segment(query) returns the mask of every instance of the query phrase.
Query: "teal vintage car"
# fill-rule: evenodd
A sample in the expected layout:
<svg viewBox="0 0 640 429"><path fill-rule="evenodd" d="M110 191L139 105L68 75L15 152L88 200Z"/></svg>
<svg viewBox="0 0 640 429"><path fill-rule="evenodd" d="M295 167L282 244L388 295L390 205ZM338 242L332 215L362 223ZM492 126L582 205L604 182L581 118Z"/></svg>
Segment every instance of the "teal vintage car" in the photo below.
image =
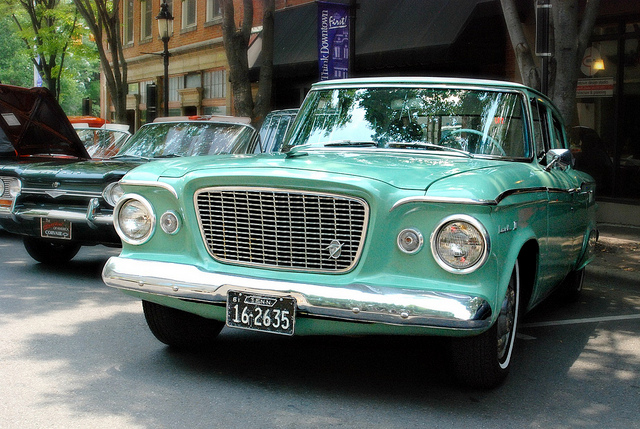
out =
<svg viewBox="0 0 640 429"><path fill-rule="evenodd" d="M142 300L145 317L154 336L170 346L187 348L210 347L223 326L280 334L379 334L450 336L453 373L465 384L490 388L501 383L509 371L519 317L559 287L578 293L597 238L593 178L574 169L561 117L550 101L540 93L516 83L462 79L408 78L370 78L323 82L313 85L291 127L281 153L162 161L135 168L120 183L125 192L115 208L114 223L124 245L120 256L109 259L102 272L105 283Z"/></svg>

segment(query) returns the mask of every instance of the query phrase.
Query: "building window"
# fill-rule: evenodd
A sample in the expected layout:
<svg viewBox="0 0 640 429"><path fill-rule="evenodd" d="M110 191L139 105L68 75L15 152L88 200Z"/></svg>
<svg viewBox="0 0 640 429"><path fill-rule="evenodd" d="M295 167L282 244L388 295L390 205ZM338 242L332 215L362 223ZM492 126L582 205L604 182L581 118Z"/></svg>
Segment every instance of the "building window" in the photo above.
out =
<svg viewBox="0 0 640 429"><path fill-rule="evenodd" d="M226 72L223 68L222 70L210 71L204 73L204 92L203 96L205 99L220 98L226 98Z"/></svg>
<svg viewBox="0 0 640 429"><path fill-rule="evenodd" d="M169 80L169 102L176 102L180 101L179 90L184 89L184 76L180 76L170 77Z"/></svg>
<svg viewBox="0 0 640 429"><path fill-rule="evenodd" d="M196 16L197 18L196 9L196 0L182 0L182 28L192 27L196 25Z"/></svg>
<svg viewBox="0 0 640 429"><path fill-rule="evenodd" d="M207 0L206 5L206 21L209 22L221 19L222 12L221 7L221 0Z"/></svg>
<svg viewBox="0 0 640 429"><path fill-rule="evenodd" d="M124 17L123 28L123 42L125 45L133 43L134 37L134 0L126 0L122 3L124 4L124 9L123 13Z"/></svg>
<svg viewBox="0 0 640 429"><path fill-rule="evenodd" d="M151 0L144 0L140 2L141 6L141 22L140 29L141 27L141 32L140 36L141 40L146 40L152 38L152 27L153 23L152 8L152 4L153 4Z"/></svg>
<svg viewBox="0 0 640 429"><path fill-rule="evenodd" d="M147 87L150 85L154 84L154 80L147 80L149 81L144 81L139 83L140 102L143 104L147 104L148 100L147 99Z"/></svg>

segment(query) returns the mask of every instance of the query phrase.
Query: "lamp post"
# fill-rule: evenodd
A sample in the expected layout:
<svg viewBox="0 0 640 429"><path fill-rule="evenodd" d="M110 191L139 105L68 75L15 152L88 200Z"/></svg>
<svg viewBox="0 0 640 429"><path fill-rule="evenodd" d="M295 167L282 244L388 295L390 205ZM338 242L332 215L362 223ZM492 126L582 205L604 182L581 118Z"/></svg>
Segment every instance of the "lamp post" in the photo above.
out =
<svg viewBox="0 0 640 429"><path fill-rule="evenodd" d="M163 43L164 47L162 54L164 62L164 93L163 97L164 107L164 117L169 116L169 110L168 106L169 98L169 91L168 72L169 58L170 54L168 48L168 43L173 31L173 17L170 12L166 0L164 0L160 6L160 11L156 19L157 19L159 35Z"/></svg>

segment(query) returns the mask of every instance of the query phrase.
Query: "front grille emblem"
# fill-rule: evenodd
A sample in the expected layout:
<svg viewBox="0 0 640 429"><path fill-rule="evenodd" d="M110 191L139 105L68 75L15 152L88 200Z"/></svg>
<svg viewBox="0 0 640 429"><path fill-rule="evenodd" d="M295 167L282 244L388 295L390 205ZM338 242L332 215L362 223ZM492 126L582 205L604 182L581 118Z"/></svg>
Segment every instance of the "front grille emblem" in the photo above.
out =
<svg viewBox="0 0 640 429"><path fill-rule="evenodd" d="M56 188L60 187L61 183L57 181L56 181L52 183L52 188L56 189Z"/></svg>
<svg viewBox="0 0 640 429"><path fill-rule="evenodd" d="M335 239L333 240L332 240L328 247L324 249L329 251L329 257L333 259L337 259L340 257L343 244L339 241Z"/></svg>

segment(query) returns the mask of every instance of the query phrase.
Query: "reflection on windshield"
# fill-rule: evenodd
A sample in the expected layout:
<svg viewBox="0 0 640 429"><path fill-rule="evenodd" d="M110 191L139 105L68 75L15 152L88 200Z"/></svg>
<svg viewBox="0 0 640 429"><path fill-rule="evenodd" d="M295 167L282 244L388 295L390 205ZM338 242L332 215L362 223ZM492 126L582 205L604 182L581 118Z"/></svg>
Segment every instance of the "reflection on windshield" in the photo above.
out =
<svg viewBox="0 0 640 429"><path fill-rule="evenodd" d="M433 149L435 145L475 154L516 158L529 158L530 151L526 135L522 97L516 93L480 90L471 90L436 88L396 88L337 89L317 90L310 93L301 109L285 150L290 149L292 145L308 145L324 147L327 143L339 141L350 142L374 142L379 148L410 149Z"/></svg>
<svg viewBox="0 0 640 429"><path fill-rule="evenodd" d="M237 124L228 124L214 123L202 121L198 122L152 123L141 127L127 143L120 150L117 157L163 158L189 156L245 153L250 143L253 134L251 128Z"/></svg>
<svg viewBox="0 0 640 429"><path fill-rule="evenodd" d="M130 135L129 133L115 130L111 130L99 128L78 128L76 131L87 151L92 158L98 158L102 159L109 158L117 154L117 152Z"/></svg>

